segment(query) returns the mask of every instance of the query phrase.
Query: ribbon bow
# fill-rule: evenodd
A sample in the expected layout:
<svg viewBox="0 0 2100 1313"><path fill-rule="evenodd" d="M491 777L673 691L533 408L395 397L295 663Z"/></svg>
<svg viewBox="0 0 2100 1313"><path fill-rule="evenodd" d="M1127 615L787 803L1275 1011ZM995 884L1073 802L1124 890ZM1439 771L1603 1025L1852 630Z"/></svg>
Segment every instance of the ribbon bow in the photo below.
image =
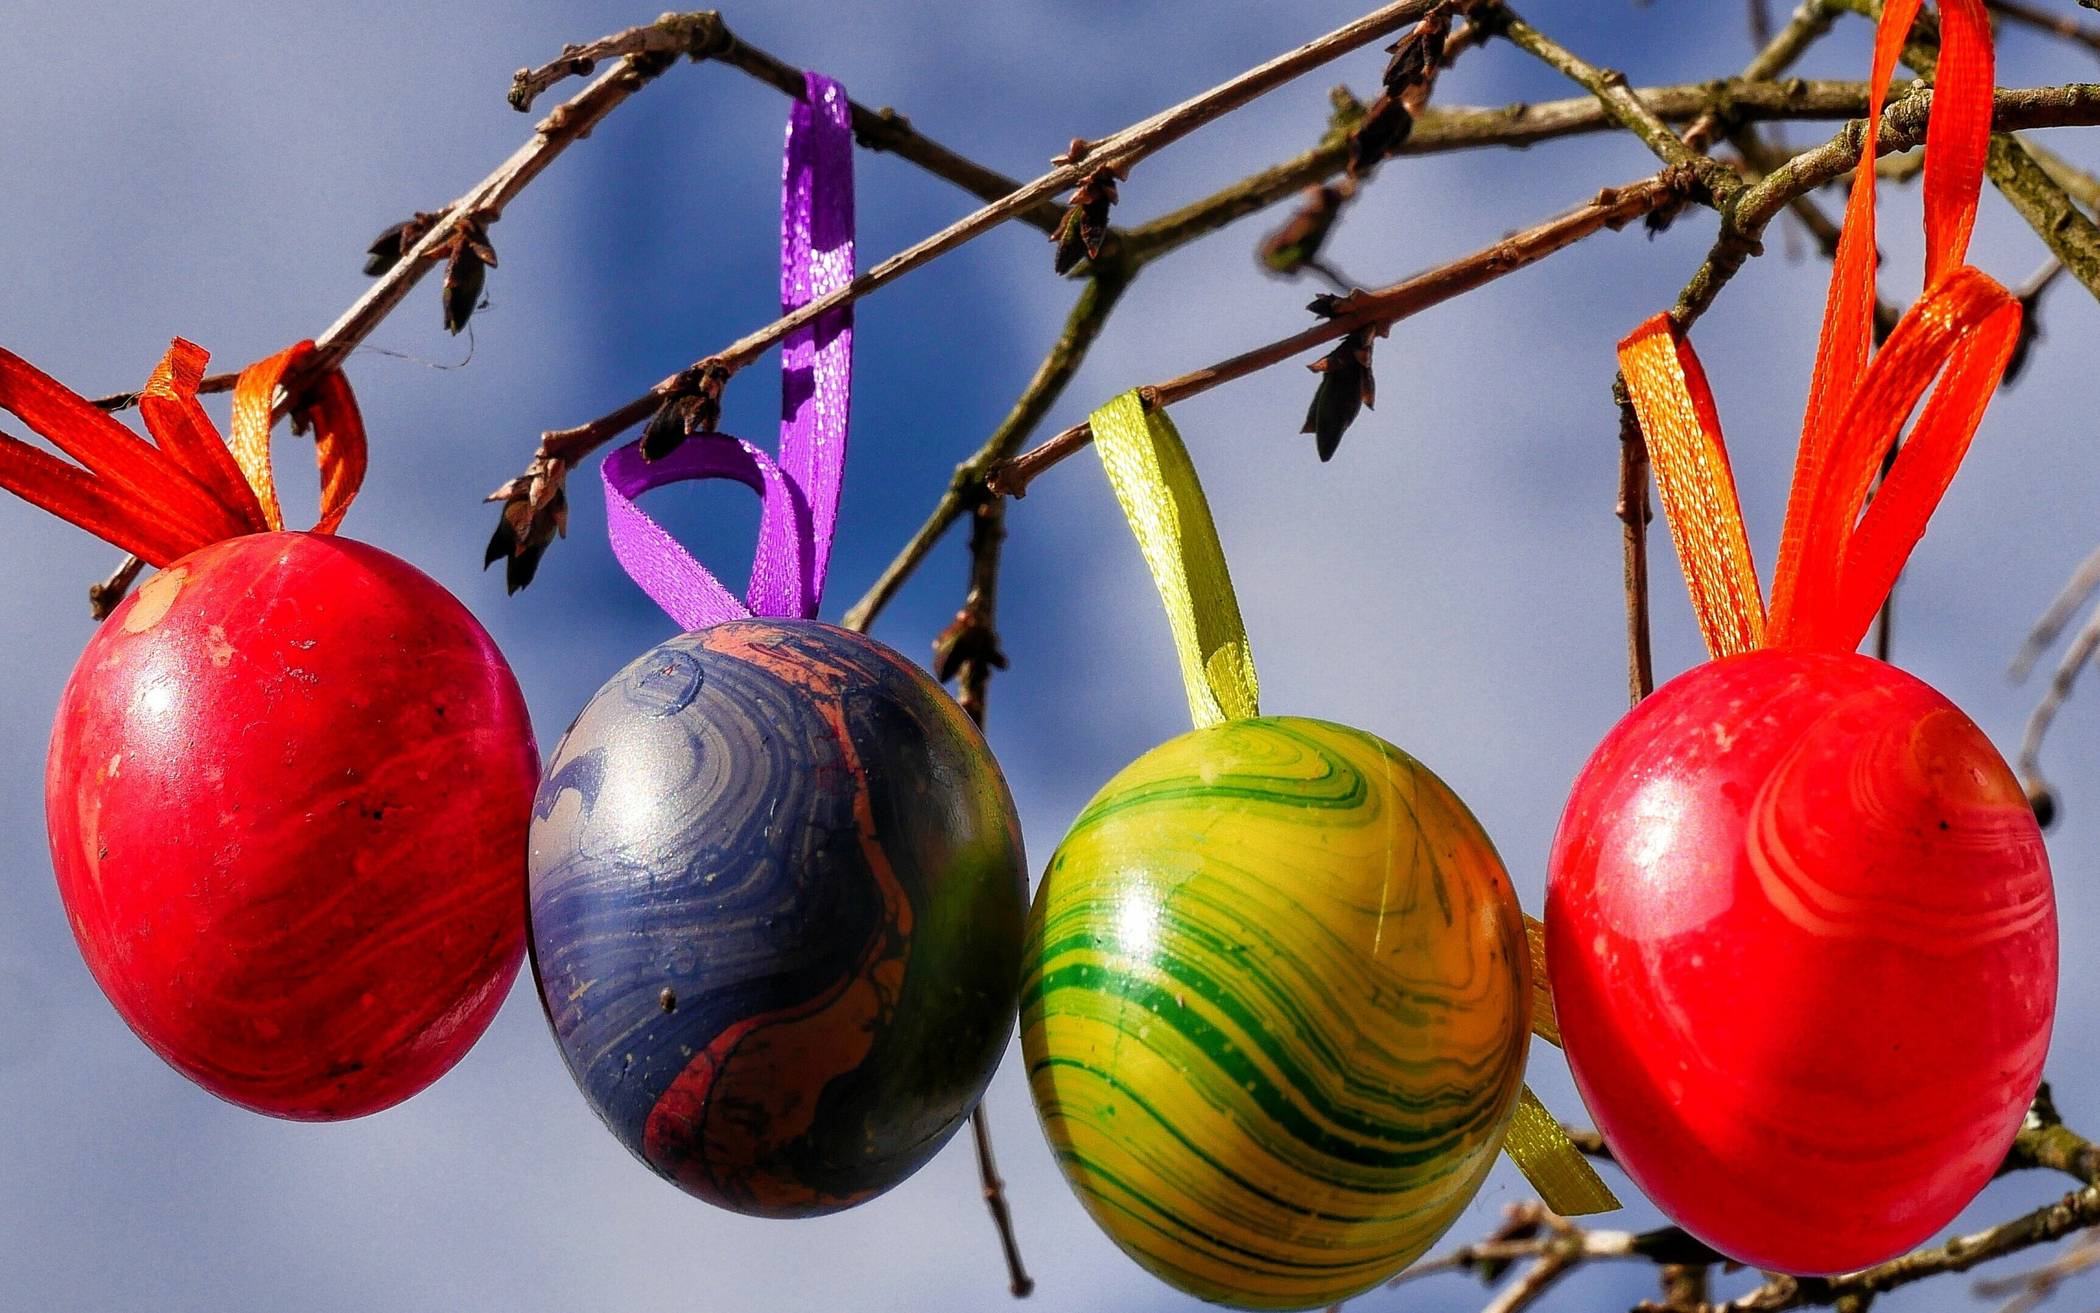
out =
<svg viewBox="0 0 2100 1313"><path fill-rule="evenodd" d="M1258 684L1248 639L1213 517L1187 450L1169 416L1148 408L1134 390L1110 400L1089 418L1096 449L1168 611L1194 726L1202 728L1236 718L1259 716ZM1502 1147L1551 1210L1566 1217L1617 1210L1619 1203L1529 1085L1523 1087ZM1558 1033L1534 934L1534 1032L1557 1044Z"/></svg>
<svg viewBox="0 0 2100 1313"><path fill-rule="evenodd" d="M1714 401L1695 352L1666 314L1649 319L1619 345L1619 361L1649 449L1658 487L1707 647L1716 658L1766 646L1851 651L1865 635L1958 467L2014 350L2023 311L2014 295L1963 260L1975 219L1989 137L1994 70L1990 26L1981 0L1942 0L1941 49L1925 152L1925 289L1870 360L1875 256L1875 155L1885 91L1922 0L1888 0L1878 26L1868 117L1831 281L1768 612L1761 599ZM1940 380L1869 506L1873 475L1935 377Z"/></svg>
<svg viewBox="0 0 2100 1313"><path fill-rule="evenodd" d="M0 432L0 486L160 568L216 540L283 529L269 449L273 395L285 376L309 362L316 348L307 340L242 370L234 390L232 444L222 438L197 399L209 353L178 337L155 370L138 401L151 444L107 413L10 352L0 349L0 405L71 458L74 464ZM367 464L366 436L353 394L341 371L330 368L313 381L300 411L311 423L322 486L321 515L314 532L334 533L361 484Z"/></svg>
<svg viewBox="0 0 2100 1313"><path fill-rule="evenodd" d="M851 394L852 316L850 304L827 313L783 342L783 405L777 461L750 443L722 434L695 434L660 459L648 460L639 439L611 453L601 466L611 544L616 557L636 583L686 631L749 616L812 618L819 609L835 527L847 436ZM787 129L782 192L781 291L784 314L853 281L855 263L850 102L838 82L807 72L805 96L793 104ZM762 498L759 539L745 600L740 601L633 501L643 492L672 482L731 478L753 489Z"/></svg>

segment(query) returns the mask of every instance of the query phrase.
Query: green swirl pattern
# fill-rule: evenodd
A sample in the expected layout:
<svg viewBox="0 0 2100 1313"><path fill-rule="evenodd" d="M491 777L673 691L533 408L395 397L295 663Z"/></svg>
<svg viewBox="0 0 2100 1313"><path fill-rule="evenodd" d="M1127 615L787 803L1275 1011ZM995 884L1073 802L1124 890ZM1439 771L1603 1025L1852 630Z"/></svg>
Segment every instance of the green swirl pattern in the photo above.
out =
<svg viewBox="0 0 2100 1313"><path fill-rule="evenodd" d="M1409 1264L1446 1230L1491 1167L1517 1098L1529 1036L1530 968L1520 911L1503 867L1478 823L1436 775L1378 737L1321 720L1264 717L1228 721L1169 741L1120 772L1087 806L1052 859L1032 910L1022 1001L1023 1046L1039 1116L1068 1178L1093 1217L1131 1257L1180 1289L1209 1300L1257 1308L1321 1307L1370 1288Z"/></svg>

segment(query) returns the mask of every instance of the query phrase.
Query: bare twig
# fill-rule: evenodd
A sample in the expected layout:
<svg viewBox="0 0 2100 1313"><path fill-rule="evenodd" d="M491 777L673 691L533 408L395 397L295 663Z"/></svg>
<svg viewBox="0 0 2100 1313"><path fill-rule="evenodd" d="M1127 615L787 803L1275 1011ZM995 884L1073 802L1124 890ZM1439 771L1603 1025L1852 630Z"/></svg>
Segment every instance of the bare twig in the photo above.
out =
<svg viewBox="0 0 2100 1313"><path fill-rule="evenodd" d="M505 207L570 146L662 71L663 62L638 56L623 59L539 122L530 138L478 184L442 210L417 242L387 269L341 316L315 339L316 351L281 386L274 413L281 416L315 379L335 368L404 300L466 224L486 225L500 219ZM91 608L99 619L118 602L140 571L129 557L108 580L91 591ZM207 393L231 390L238 373L223 372L204 378L199 390ZM137 393L123 393L97 400L107 410L136 405Z"/></svg>
<svg viewBox="0 0 2100 1313"><path fill-rule="evenodd" d="M2030 713L2014 766L2037 816L2046 824L2055 817L2054 795L2040 766L2040 752L2053 722L2074 689L2079 675L2100 649L2100 608L2096 608L2069 644L2040 700ZM2076 590L2082 600L2095 586L2083 578L2100 558L2097 552L2072 580L2058 606ZM2047 615L2035 633L2039 634L2051 622ZM2029 646L2034 645L2035 635L2030 635ZM2024 675L2024 663L2017 668ZM2023 651L2022 662L2029 660Z"/></svg>
<svg viewBox="0 0 2100 1313"><path fill-rule="evenodd" d="M1726 197L1739 187L1739 180L1726 168L1685 143L1630 86L1622 72L1592 65L1519 18L1505 5L1498 4L1475 20L1491 24L1502 36L1592 92L1607 114L1646 144L1666 165L1689 171L1717 197Z"/></svg>
<svg viewBox="0 0 2100 1313"><path fill-rule="evenodd" d="M1026 1298L1034 1291L1035 1283L1024 1266L1002 1179L999 1175L991 1141L984 1101L972 1111L971 1124L983 1195L998 1234L1009 1275L1009 1290L1014 1299Z"/></svg>
<svg viewBox="0 0 2100 1313"><path fill-rule="evenodd" d="M402 301L436 262L435 257L470 219L486 225L501 217L504 208L567 148L584 137L612 111L662 71L661 65L629 59L604 73L538 123L531 138L471 189L441 210L420 239L314 340L318 351L286 381L279 398L278 415L316 378L337 367ZM223 372L204 378L200 392L230 391L238 373ZM96 403L108 410L136 405L137 392L101 397Z"/></svg>
<svg viewBox="0 0 2100 1313"><path fill-rule="evenodd" d="M1713 1313L1777 1313L1796 1308L1852 1303L1940 1275L1967 1271L1984 1262L2050 1242L2100 1224L2100 1187L2088 1186L2053 1203L2003 1223L1920 1250L1855 1273L1825 1278L1773 1277L1754 1290L1714 1309Z"/></svg>
<svg viewBox="0 0 2100 1313"><path fill-rule="evenodd" d="M2096 549L2078 568L2030 632L2012 663L2009 673L2015 682L2024 680L2043 651L2057 640L2073 616L2100 587L2100 549Z"/></svg>
<svg viewBox="0 0 2100 1313"><path fill-rule="evenodd" d="M1664 1304L1643 1306L1644 1310L1672 1309L1682 1313L1775 1313L1803 1307L1862 1308L1876 1294L1945 1274L1966 1271L1982 1263L2100 1225L2100 1148L2063 1124L2044 1085L2000 1171L2043 1169L2071 1175L2084 1187L2051 1204L2001 1224L1849 1274L1820 1278L1770 1275L1754 1290L1719 1305L1698 1300L1706 1272L1724 1258L1674 1226L1644 1233L1583 1229L1532 1204L1512 1206L1502 1227L1489 1238L1416 1265L1392 1284L1448 1272L1470 1272L1491 1279L1515 1264L1530 1263L1488 1309L1523 1307L1540 1289L1583 1263L1638 1260L1656 1263L1665 1278L1677 1268L1677 1279L1666 1284ZM1586 1152L1603 1149L1593 1133L1569 1128L1572 1140Z"/></svg>
<svg viewBox="0 0 2100 1313"><path fill-rule="evenodd" d="M1654 690L1648 576L1647 529L1652 517L1649 490L1650 463L1643 433L1623 379L1615 383L1614 394L1620 418L1620 476L1616 512L1622 526L1623 581L1626 603L1629 702L1636 705Z"/></svg>
<svg viewBox="0 0 2100 1313"><path fill-rule="evenodd" d="M1060 397L1100 333L1131 277L1120 265L1096 268L1070 313L1062 333L1009 412L976 453L960 464L931 514L864 595L846 614L846 625L866 629L959 516L982 496L987 471L1010 456Z"/></svg>
<svg viewBox="0 0 2100 1313"><path fill-rule="evenodd" d="M1698 122L1717 111L1733 121L1832 120L1862 115L1867 101L1865 83L1843 81L1734 79L1711 83L1644 87L1631 92L1667 122ZM1520 148L1568 137L1615 129L1620 126L1594 95L1493 107L1426 107L1399 153L1419 155L1489 147ZM1263 170L1127 233L1127 250L1145 259L1296 194L1341 172L1347 154L1347 118L1343 119L1317 146L1295 158Z"/></svg>
<svg viewBox="0 0 2100 1313"><path fill-rule="evenodd" d="M108 577L88 587L91 618L99 621L107 618L135 582L144 567L144 561L136 555L126 555Z"/></svg>
<svg viewBox="0 0 2100 1313"><path fill-rule="evenodd" d="M1394 0L1369 14L1134 125L1087 144L1084 157L1062 165L864 272L843 288L813 300L700 361L735 371L789 334L838 307L857 300L1005 222L1047 198L1070 189L1102 165L1129 166L1305 72L1371 42L1424 15L1442 0ZM622 406L586 424L543 434L539 458L570 465L648 416L690 376L683 369Z"/></svg>
<svg viewBox="0 0 2100 1313"><path fill-rule="evenodd" d="M1748 11L1747 16L1749 29L1753 42L1761 45L1769 42L1773 34L1773 22L1769 0L1748 0Z"/></svg>
<svg viewBox="0 0 2100 1313"><path fill-rule="evenodd" d="M746 42L729 29L718 12L667 13L658 20L581 45L567 46L559 58L538 68L520 70L514 77L509 101L521 111L527 110L541 93L567 77L587 74L595 64L607 58L647 55L657 58L704 60L736 68L794 98L804 95L804 74L799 68ZM872 109L853 101L850 109L853 132L863 147L894 154L986 201L1002 198L1019 189L1019 182L967 158L917 131L906 118L891 108ZM1056 229L1060 208L1047 199L1017 215L1018 219L1047 233Z"/></svg>
<svg viewBox="0 0 2100 1313"><path fill-rule="evenodd" d="M2023 137L2022 143L2028 151L2048 173L2050 177L2089 212L2100 210L2100 178L2073 165L2031 138Z"/></svg>
<svg viewBox="0 0 2100 1313"><path fill-rule="evenodd" d="M933 657L937 676L959 683L958 704L981 729L988 709L988 684L993 669L1006 667L996 628L999 569L1004 536L1004 503L981 495L974 510L970 549L970 577L965 599L953 623L935 640ZM1008 1271L1010 1293L1016 1298L1026 1298L1035 1287L1022 1259L1003 1180L999 1174L983 1102L972 1113L971 1125L983 1196L997 1232ZM864 629L868 619L849 620L849 627Z"/></svg>
<svg viewBox="0 0 2100 1313"><path fill-rule="evenodd" d="M1341 300L1331 316L1298 333L1209 366L1141 389L1149 406L1168 406L1227 382L1283 362L1367 326L1391 324L1527 266L1600 230L1620 227L1684 199L1685 179L1673 172L1600 192L1590 203L1461 258L1376 292L1359 292ZM1082 422L991 471L992 490L1006 496L1021 496L1040 473L1090 443L1091 428Z"/></svg>
<svg viewBox="0 0 2100 1313"><path fill-rule="evenodd" d="M1789 198L1786 209L1809 235L1824 259L1835 260L1842 228L1839 221L1826 213L1811 193L1805 193ZM1764 176L1785 163L1786 158L1750 128L1746 127L1731 138L1744 162L1752 171L1753 180ZM1893 331L1901 312L1880 295L1877 287L1874 305L1873 328L1876 344L1880 343Z"/></svg>
<svg viewBox="0 0 2100 1313"><path fill-rule="evenodd" d="M2100 56L2100 29L2066 15L2060 15L2025 0L1985 0L1988 8L2011 22L2043 31L2083 46L2092 53Z"/></svg>
<svg viewBox="0 0 2100 1313"><path fill-rule="evenodd" d="M1155 259L1340 172L1345 158L1348 118L1343 117L1320 145L1292 160L1250 176L1192 204L1126 232L1113 267L1096 263L1091 275L1104 283L1083 293L1065 333L1012 412L980 449L960 465L932 512L848 616L849 623L868 624L970 504L970 489L982 483L987 468L1011 456L1062 390L1123 287ZM1615 126L1595 97L1587 96L1491 109L1427 107L1401 153L1426 153L1488 145L1520 146ZM1863 113L1867 100L1865 83L1794 80L1783 83L1752 81L1648 88L1635 93L1668 119L1693 120L1721 105L1732 119L1827 118ZM1807 42L1796 25L1752 65L1753 70L1780 70Z"/></svg>
<svg viewBox="0 0 2100 1313"><path fill-rule="evenodd" d="M1997 1313L2027 1313L2047 1299L2064 1282L2100 1265L2100 1233L2088 1232L2051 1262L2015 1276L1977 1281L1974 1288L1979 1297L2005 1299Z"/></svg>

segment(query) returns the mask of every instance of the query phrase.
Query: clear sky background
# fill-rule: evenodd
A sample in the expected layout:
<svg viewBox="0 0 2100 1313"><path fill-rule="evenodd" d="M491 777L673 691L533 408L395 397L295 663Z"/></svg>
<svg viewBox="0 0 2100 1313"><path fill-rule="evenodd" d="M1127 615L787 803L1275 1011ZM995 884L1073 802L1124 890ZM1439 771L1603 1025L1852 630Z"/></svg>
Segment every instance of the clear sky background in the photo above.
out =
<svg viewBox="0 0 2100 1313"><path fill-rule="evenodd" d="M90 631L83 591L117 553L13 503L0 507L0 646L11 666L0 718L0 1028L0 1307L167 1313L623 1309L998 1309L1008 1298L965 1137L888 1197L837 1218L774 1224L714 1211L654 1179L599 1127L562 1068L527 983L456 1071L404 1107L344 1126L284 1125L222 1105L165 1068L128 1034L79 963L48 871L41 812L43 749L56 696ZM1485 820L1530 908L1568 781L1624 705L1611 343L1673 297L1714 231L1699 211L1660 239L1610 234L1401 327L1378 348L1380 401L1325 467L1296 432L1314 381L1292 365L1176 409L1214 500L1272 711L1314 714L1374 729L1429 762ZM88 394L138 385L177 332L237 364L319 331L362 290L361 251L382 226L460 194L530 131L503 100L511 69L656 13L656 0L325 5L5 0L0 15L10 66L0 85L0 341ZM536 587L513 599L477 565L492 521L479 496L522 466L540 429L580 422L773 316L781 96L729 69L678 67L556 164L494 230L502 260L470 343L442 335L433 281L350 364L374 436L374 471L346 528L443 579L497 636L526 690L544 747L607 676L670 630L610 558L590 477ZM1103 135L1352 17L1361 3L738 2L726 14L737 31L1013 176L1034 176L1072 135ZM1096 463L1074 459L1013 508L1002 626L1014 668L993 685L991 736L1017 795L1036 867L1098 784L1186 722L1164 620ZM2023 631L2096 538L2091 300L2068 282L2047 305L2047 336L2020 385L2000 400L1900 590L1896 658L1960 702L2009 753L2033 696L2002 673ZM862 304L853 450L827 617L857 597L1024 384L1073 296L1038 233L1012 225ZM1349 215L1332 255L1357 281L1384 284L1654 169L1630 138L1392 163ZM1759 559L1771 560L1826 269L1779 234L1697 332L1727 420ZM1252 220L1147 272L1051 421L1061 427L1107 397L1300 328L1309 287L1264 277L1250 251L1273 219ZM1040 1311L1189 1308L1099 1237L1057 1175L1030 1110L1016 1045L991 1090L991 1112ZM2049 753L2065 806L2051 841L2066 932L2062 1002L2050 1072L2073 1124L2100 1127L2093 883L2100 829L2099 688L2072 702ZM1735 0L1536 0L1527 16L1643 84L1733 72L1750 49ZM1334 81L1370 91L1383 57L1367 50L1146 163L1124 188L1119 220L1141 221L1313 142ZM870 263L968 211L970 198L890 157L861 155L861 249ZM959 602L966 567L958 540L933 559L876 631L917 658ZM740 489L671 494L671 517L707 558L740 572L756 516ZM1447 104L1563 97L1570 89L1508 46L1470 55L1438 92ZM1673 560L1657 534L1657 666L1674 674L1700 654ZM2040 263L2040 243L1988 193L1974 258L2010 284ZM2093 62L2013 34L2002 43L2001 81L2028 84L2094 77ZM1623 1306L1653 1293L1645 1268L1586 1272L1555 1299L1559 1308ZM1908 297L1918 273L1915 198L1898 196L1883 227L1890 294ZM733 386L726 427L766 438L775 405L770 362ZM1966 1220L1991 1221L2061 1193L2062 1181L2030 1177L1996 1184ZM1360 1306L1457 1310L1485 1296L1450 1276ZM1852 20L1805 67L1828 76L1865 75L1864 25ZM1453 1236L1477 1235L1524 1187L1503 1164ZM1579 1118L1559 1056L1541 1047L1531 1077L1561 1112ZM2099 163L2093 134L2058 133L2052 145ZM1892 1307L1960 1306L1951 1283ZM301 463L287 462L293 505L311 505Z"/></svg>

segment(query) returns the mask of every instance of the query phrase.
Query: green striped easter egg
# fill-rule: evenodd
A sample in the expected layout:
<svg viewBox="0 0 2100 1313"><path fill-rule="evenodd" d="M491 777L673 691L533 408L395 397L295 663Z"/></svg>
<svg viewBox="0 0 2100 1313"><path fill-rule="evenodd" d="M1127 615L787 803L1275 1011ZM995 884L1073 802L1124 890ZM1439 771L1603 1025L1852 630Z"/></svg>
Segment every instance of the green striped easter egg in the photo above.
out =
<svg viewBox="0 0 2100 1313"><path fill-rule="evenodd" d="M1093 1217L1130 1256L1176 1287L1208 1300L1255 1308L1323 1307L1387 1280L1433 1244L1472 1197L1492 1164L1517 1100L1529 1037L1530 969L1521 913L1503 867L1477 821L1435 774L1374 735L1313 719L1262 717L1228 721L1172 740L1135 761L1093 798L1053 856L1032 910L1022 998L1023 1047L1039 1115L1068 1179Z"/></svg>

